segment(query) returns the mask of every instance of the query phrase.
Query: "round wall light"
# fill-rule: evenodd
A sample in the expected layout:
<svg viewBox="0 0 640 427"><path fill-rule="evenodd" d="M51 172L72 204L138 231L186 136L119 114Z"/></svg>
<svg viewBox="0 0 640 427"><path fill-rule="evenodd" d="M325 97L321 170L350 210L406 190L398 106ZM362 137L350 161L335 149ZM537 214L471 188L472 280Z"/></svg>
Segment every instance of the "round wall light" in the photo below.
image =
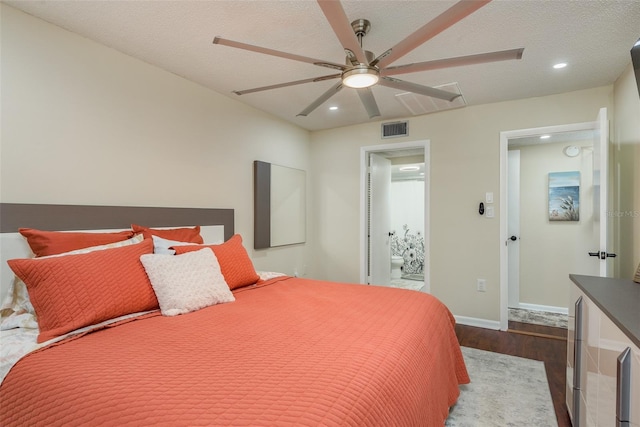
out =
<svg viewBox="0 0 640 427"><path fill-rule="evenodd" d="M564 148L563 151L564 154L569 157L575 157L579 155L581 151L580 147L573 145L571 145Z"/></svg>

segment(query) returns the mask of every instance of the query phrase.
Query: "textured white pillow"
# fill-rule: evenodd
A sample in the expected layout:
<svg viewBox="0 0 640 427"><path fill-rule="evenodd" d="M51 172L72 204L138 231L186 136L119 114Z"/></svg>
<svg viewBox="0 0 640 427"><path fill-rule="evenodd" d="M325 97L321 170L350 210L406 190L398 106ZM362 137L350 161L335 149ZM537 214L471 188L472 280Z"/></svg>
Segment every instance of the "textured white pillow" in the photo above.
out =
<svg viewBox="0 0 640 427"><path fill-rule="evenodd" d="M199 250L179 255L145 254L140 259L145 269L157 297L162 314L166 316L173 316L190 312L215 304L236 301L221 272L220 266L216 257L210 247Z"/></svg>

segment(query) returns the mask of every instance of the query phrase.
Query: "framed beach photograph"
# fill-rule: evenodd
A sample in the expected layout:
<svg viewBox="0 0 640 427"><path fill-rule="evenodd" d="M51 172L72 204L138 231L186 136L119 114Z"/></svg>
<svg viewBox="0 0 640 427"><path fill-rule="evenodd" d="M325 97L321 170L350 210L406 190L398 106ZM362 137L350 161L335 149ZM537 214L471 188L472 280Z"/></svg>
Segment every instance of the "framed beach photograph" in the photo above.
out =
<svg viewBox="0 0 640 427"><path fill-rule="evenodd" d="M569 171L567 172L550 172L548 182L549 197L548 201L549 221L579 221L580 193L580 171Z"/></svg>

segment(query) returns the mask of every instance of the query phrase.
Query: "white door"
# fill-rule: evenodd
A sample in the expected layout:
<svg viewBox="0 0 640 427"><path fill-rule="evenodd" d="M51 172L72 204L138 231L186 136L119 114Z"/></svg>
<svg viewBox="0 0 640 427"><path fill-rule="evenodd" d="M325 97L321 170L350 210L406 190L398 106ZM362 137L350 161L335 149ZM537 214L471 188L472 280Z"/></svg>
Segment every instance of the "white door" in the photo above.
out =
<svg viewBox="0 0 640 427"><path fill-rule="evenodd" d="M507 242L508 246L508 306L511 308L519 308L519 292L520 288L519 279L520 274L519 270L520 260L520 185L520 150L508 150L508 207L508 215L507 222L508 238Z"/></svg>
<svg viewBox="0 0 640 427"><path fill-rule="evenodd" d="M369 270L368 284L389 285L391 264L390 237L391 219L390 210L391 160L374 153L370 153L369 158Z"/></svg>
<svg viewBox="0 0 640 427"><path fill-rule="evenodd" d="M599 242L597 248L589 248L589 255L598 260L599 264L599 276L604 277L611 276L613 272L612 264L613 258L617 255L607 252L610 246L608 228L609 224L608 217L608 207L609 139L609 133L607 112L607 108L601 108L598 115L595 125L593 164L594 228L595 241Z"/></svg>

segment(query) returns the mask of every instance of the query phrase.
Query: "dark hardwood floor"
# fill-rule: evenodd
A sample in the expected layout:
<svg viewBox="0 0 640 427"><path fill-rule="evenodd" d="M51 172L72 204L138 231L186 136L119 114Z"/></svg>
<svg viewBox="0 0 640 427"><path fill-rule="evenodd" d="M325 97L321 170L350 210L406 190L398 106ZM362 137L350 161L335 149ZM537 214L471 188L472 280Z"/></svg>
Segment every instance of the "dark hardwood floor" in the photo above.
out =
<svg viewBox="0 0 640 427"><path fill-rule="evenodd" d="M456 332L460 345L505 354L542 361L544 362L550 390L559 427L572 427L565 403L566 359L566 330L564 329L513 322L509 322L509 331L505 332L460 325L456 325Z"/></svg>

